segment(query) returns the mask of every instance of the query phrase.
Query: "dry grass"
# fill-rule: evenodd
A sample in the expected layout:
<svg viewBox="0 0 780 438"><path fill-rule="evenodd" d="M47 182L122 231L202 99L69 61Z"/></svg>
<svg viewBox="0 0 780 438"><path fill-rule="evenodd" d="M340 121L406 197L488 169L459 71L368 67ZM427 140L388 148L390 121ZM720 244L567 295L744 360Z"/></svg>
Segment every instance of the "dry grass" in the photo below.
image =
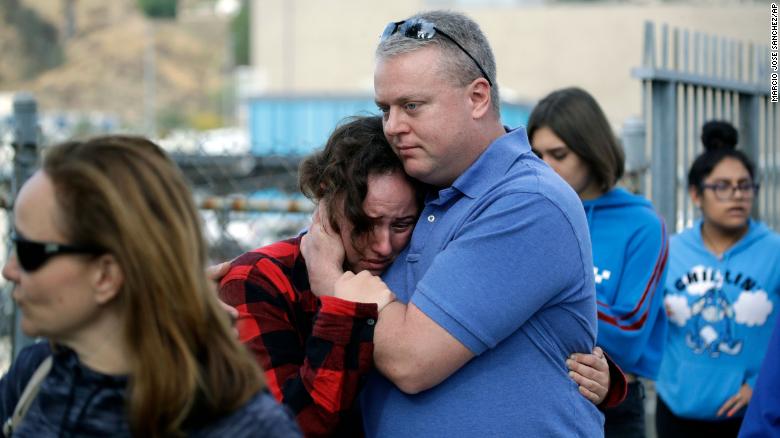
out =
<svg viewBox="0 0 780 438"><path fill-rule="evenodd" d="M76 5L76 35L64 44L65 60L63 64L34 78L17 78L9 71L0 71L0 90L7 91L23 89L32 91L38 98L44 110L62 110L97 111L115 113L131 126L141 124L144 107L144 62L147 46L151 40L149 35L150 23L135 7L136 2L131 0L77 0ZM213 97L219 93L223 83L223 67L226 57L228 23L223 18L212 17L189 17L168 22L159 20L153 24L156 67L156 104L158 112L173 109L188 113L216 112L219 104ZM60 29L64 28L63 2L47 0L23 0L23 4L32 8ZM5 59L26 55L18 51L11 32L0 30L0 55ZM3 69L12 70L12 64L2 62Z"/></svg>

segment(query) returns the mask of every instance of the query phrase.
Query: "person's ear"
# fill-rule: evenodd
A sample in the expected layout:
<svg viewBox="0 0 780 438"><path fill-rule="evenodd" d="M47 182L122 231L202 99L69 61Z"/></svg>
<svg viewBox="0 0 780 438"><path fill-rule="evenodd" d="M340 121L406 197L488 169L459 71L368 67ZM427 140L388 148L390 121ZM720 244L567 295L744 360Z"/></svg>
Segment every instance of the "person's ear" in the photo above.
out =
<svg viewBox="0 0 780 438"><path fill-rule="evenodd" d="M701 208L701 199L702 197L700 192L698 188L694 186L690 186L688 190L689 191L689 195L693 203L697 208Z"/></svg>
<svg viewBox="0 0 780 438"><path fill-rule="evenodd" d="M115 257L111 254L103 254L94 261L94 269L92 281L95 301L101 305L106 304L113 300L117 295L124 281L124 275L122 270Z"/></svg>
<svg viewBox="0 0 780 438"><path fill-rule="evenodd" d="M470 102L472 107L472 119L481 119L491 108L491 88L486 79L482 77L476 79L470 84L468 89Z"/></svg>

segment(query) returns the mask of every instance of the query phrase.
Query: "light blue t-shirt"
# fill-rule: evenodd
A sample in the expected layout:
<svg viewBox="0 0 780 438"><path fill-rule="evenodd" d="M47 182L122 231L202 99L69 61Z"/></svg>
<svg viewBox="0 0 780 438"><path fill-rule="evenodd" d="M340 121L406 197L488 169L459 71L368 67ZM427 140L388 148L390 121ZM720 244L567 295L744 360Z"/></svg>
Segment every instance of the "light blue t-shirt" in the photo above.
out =
<svg viewBox="0 0 780 438"><path fill-rule="evenodd" d="M517 129L497 139L451 186L430 195L413 234L410 244L383 277L400 301L411 302L475 354L474 358L439 385L415 395L405 394L376 372L371 375L361 397L366 432L369 437L442 436L451 437L496 436L566 436L598 437L603 435L603 415L582 395L568 375L564 360L573 352L590 352L595 343L597 322L591 248L585 215L579 198L565 182L531 152L524 129Z"/></svg>

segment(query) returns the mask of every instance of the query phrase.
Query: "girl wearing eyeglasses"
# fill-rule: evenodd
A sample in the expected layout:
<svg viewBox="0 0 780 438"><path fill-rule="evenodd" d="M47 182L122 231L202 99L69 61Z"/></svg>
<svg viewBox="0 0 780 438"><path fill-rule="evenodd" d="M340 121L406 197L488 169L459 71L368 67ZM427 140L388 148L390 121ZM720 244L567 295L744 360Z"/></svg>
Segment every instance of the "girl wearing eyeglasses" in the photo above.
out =
<svg viewBox="0 0 780 438"><path fill-rule="evenodd" d="M670 321L665 351L657 383L656 425L659 437L721 436L736 437L750 398L780 305L780 236L749 216L757 190L753 165L744 153L736 149L737 131L727 122L712 121L705 124L701 133L705 150L693 163L688 176L689 195L701 212L701 220L671 239L669 270L665 288L665 305Z"/></svg>
<svg viewBox="0 0 780 438"><path fill-rule="evenodd" d="M3 435L16 437L125 436L153 437L170 436L300 436L293 417L265 391L261 372L245 348L235 338L228 320L205 273L206 253L200 220L183 177L174 164L155 144L141 138L114 136L61 144L48 150L41 168L23 186L14 204L15 248L3 269L3 277L14 283L13 296L21 312L21 328L27 335L50 340L23 349L7 374L0 381L0 419L4 424ZM23 396L24 389L37 390L36 395Z"/></svg>

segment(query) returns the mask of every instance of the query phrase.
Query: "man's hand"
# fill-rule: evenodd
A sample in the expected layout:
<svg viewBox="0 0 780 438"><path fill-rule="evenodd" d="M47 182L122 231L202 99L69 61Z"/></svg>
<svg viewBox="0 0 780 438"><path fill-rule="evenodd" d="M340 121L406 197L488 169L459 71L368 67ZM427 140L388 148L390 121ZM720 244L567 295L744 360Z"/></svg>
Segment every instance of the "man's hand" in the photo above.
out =
<svg viewBox="0 0 780 438"><path fill-rule="evenodd" d="M381 279L367 271L363 271L357 274L350 272L345 272L336 282L334 288L334 296L349 301L364 303L376 303L378 307L378 311L381 311L386 305L395 300L395 296Z"/></svg>
<svg viewBox="0 0 780 438"><path fill-rule="evenodd" d="M306 263L311 290L316 295L332 295L335 283L343 273L342 267L344 262L345 252L341 238L330 226L327 209L323 201L320 201L312 217L312 223L308 232L302 237L300 249Z"/></svg>
<svg viewBox="0 0 780 438"><path fill-rule="evenodd" d="M717 417L726 414L727 417L731 417L748 404L752 396L752 389L746 382L734 396L730 397L721 407L717 413Z"/></svg>
<svg viewBox="0 0 780 438"><path fill-rule="evenodd" d="M593 403L598 405L605 399L608 392L610 383L609 368L607 361L601 348L596 346L591 354L574 353L566 361L566 365L570 370L569 375L579 386L580 393Z"/></svg>

